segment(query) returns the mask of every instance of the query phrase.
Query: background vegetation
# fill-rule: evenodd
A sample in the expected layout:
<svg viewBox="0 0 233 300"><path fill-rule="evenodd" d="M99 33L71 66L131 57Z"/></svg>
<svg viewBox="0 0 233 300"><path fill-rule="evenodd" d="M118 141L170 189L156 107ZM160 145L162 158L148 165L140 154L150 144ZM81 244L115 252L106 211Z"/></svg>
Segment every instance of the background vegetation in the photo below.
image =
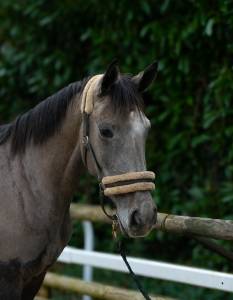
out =
<svg viewBox="0 0 233 300"><path fill-rule="evenodd" d="M87 75L103 72L108 63L114 58L118 58L122 72L136 73L141 70L155 59L159 61L160 70L156 83L146 96L147 102L146 108L153 125L147 147L149 168L157 173L157 189L154 196L160 211L197 216L232 219L233 215L233 81L232 59L233 55L233 4L231 0L205 1L171 1L126 1L64 0L60 1L30 0L1 0L0 7L0 123L7 122L70 82L79 80ZM193 241L187 238L154 232L145 240L129 241L128 250L131 254L150 258L232 272L232 267L226 261L202 248ZM145 284L151 291L184 299L231 299L231 295L199 288L147 279ZM106 226L96 226L97 239L96 250L114 251L110 231ZM112 281L123 286L131 286L127 276L96 270L95 274L96 280ZM83 187L76 200L97 199L97 188L88 178L83 178ZM82 231L80 225L76 225L71 244L82 246ZM78 269L65 268L67 272L81 273Z"/></svg>

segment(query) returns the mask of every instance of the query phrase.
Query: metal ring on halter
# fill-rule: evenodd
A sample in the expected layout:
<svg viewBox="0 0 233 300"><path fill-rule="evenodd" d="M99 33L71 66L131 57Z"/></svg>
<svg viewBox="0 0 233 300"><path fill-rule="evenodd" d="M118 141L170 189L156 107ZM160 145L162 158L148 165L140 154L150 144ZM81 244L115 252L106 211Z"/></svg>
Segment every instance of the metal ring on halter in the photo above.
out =
<svg viewBox="0 0 233 300"><path fill-rule="evenodd" d="M83 136L82 142L84 145L85 147L89 142L89 137L87 136Z"/></svg>
<svg viewBox="0 0 233 300"><path fill-rule="evenodd" d="M117 219L117 215L115 214L111 215L106 211L105 206L104 200L106 199L109 200L109 198L105 196L103 190L102 183L99 183L100 200L101 207L106 216L113 221L116 221Z"/></svg>

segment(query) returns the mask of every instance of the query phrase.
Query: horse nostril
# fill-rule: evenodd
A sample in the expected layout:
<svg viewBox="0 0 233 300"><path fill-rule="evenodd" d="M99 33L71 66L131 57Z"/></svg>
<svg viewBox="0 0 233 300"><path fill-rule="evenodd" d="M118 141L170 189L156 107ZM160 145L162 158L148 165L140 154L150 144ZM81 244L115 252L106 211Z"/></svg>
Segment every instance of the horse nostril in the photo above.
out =
<svg viewBox="0 0 233 300"><path fill-rule="evenodd" d="M136 210L132 212L131 217L131 225L136 227L141 225L142 223L142 222L139 211L137 210Z"/></svg>

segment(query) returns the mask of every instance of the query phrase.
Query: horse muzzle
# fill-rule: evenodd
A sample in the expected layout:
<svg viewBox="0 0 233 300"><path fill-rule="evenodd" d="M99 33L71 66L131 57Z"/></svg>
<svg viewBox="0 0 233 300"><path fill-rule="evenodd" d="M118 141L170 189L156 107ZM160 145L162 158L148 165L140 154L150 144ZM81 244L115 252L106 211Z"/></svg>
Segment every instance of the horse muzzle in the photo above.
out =
<svg viewBox="0 0 233 300"><path fill-rule="evenodd" d="M157 216L157 210L150 193L150 191L154 190L155 186L153 182L155 176L154 172L144 171L142 172L132 172L119 175L104 177L101 182L104 196L112 199L116 207L117 212L116 213L119 226L123 235L131 237L141 237L147 235L150 231L152 227L156 222Z"/></svg>

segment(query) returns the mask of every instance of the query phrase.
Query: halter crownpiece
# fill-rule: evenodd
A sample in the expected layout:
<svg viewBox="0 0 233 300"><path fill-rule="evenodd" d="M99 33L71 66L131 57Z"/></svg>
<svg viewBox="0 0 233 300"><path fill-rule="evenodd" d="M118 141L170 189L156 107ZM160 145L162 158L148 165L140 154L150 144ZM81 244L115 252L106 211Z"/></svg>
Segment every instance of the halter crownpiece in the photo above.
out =
<svg viewBox="0 0 233 300"><path fill-rule="evenodd" d="M109 176L103 177L101 181L101 187L105 196L109 196L118 195L136 192L141 191L151 191L155 189L155 186L153 182L155 178L155 173L148 171L142 171L140 172L130 172L119 175ZM89 140L89 115L93 112L94 106L94 97L99 83L103 76L102 74L93 76L87 83L83 91L81 102L81 110L83 117L83 132L84 156L84 162L86 166L87 164L86 158L88 149L90 152L98 172L98 177L101 178L100 174L102 170L99 164L93 148Z"/></svg>
<svg viewBox="0 0 233 300"><path fill-rule="evenodd" d="M86 114L89 115L91 114L94 108L94 93L98 83L102 77L103 75L99 74L101 75L96 75L94 76L87 82L83 91L81 103L81 112Z"/></svg>

